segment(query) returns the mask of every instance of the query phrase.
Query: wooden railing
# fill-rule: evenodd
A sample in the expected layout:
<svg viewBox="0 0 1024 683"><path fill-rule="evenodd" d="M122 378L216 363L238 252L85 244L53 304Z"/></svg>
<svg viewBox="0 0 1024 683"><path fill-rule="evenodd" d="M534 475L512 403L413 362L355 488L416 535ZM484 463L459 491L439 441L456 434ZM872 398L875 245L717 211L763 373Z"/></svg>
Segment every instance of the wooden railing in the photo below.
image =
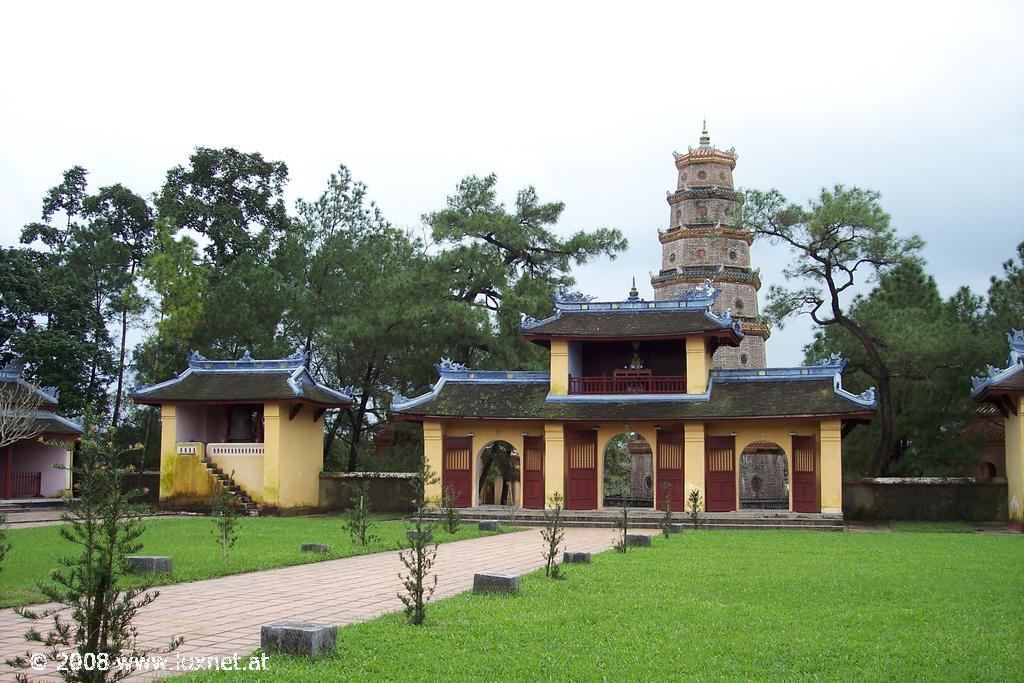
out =
<svg viewBox="0 0 1024 683"><path fill-rule="evenodd" d="M11 476L11 489L10 494L12 498L20 498L37 497L41 496L41 472L13 472ZM6 483L2 474L0 474L0 492L6 491Z"/></svg>
<svg viewBox="0 0 1024 683"><path fill-rule="evenodd" d="M589 376L569 376L569 394L685 394L686 390L686 375L653 375L650 371L638 370L615 370L613 375Z"/></svg>
<svg viewBox="0 0 1024 683"><path fill-rule="evenodd" d="M206 448L206 452L208 456L225 455L235 455L264 456L264 443L209 443Z"/></svg>

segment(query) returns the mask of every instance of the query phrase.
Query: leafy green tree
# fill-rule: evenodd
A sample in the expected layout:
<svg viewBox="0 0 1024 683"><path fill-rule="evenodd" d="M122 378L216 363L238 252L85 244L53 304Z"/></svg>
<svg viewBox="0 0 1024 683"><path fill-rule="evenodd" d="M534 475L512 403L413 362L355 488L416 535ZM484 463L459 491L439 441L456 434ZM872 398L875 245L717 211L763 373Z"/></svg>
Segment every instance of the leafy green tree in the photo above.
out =
<svg viewBox="0 0 1024 683"><path fill-rule="evenodd" d="M794 256L783 272L787 280L795 281L799 285L792 288L775 285L769 289L766 317L780 328L791 315L805 313L820 327L840 326L863 347L866 367L877 383L880 437L868 471L875 474L883 474L895 457L894 412L891 372L882 351L885 340L874 335L848 308L853 287L881 276L902 264L918 263L923 242L917 235L901 238L890 225L890 217L881 209L878 192L836 185L832 190L825 189L806 208L790 203L776 190L746 192L742 209L742 222L757 237L787 246Z"/></svg>
<svg viewBox="0 0 1024 683"><path fill-rule="evenodd" d="M556 287L573 285L570 269L605 255L612 259L628 245L618 229L602 228L589 232L580 230L563 239L554 229L564 209L562 202L542 203L532 185L518 192L513 211L509 211L497 198L497 177L492 174L485 177L469 176L459 183L454 194L448 197L446 208L424 216L424 223L430 226L434 244L439 250L432 264L439 278L446 283L449 297L488 314L486 320L495 333L481 341L476 336L467 338L458 349L458 358L474 365L512 367L542 365L543 352L522 341L517 330L523 314L544 318L550 310L550 296Z"/></svg>
<svg viewBox="0 0 1024 683"><path fill-rule="evenodd" d="M955 438L976 410L965 387L983 364L974 342L979 328L985 326L981 301L963 289L944 302L934 281L918 264L906 263L884 274L871 292L853 299L848 312L876 339L885 340L878 350L890 372L893 413L893 455L886 472L899 475L952 475L974 460L974 450L970 444ZM859 341L839 325L819 329L807 352L809 362L836 352L850 360L845 379L850 386L861 387L877 383L872 365ZM844 467L854 474L869 472L881 433L880 425L874 423L852 431L845 440Z"/></svg>
<svg viewBox="0 0 1024 683"><path fill-rule="evenodd" d="M990 327L998 340L998 347L990 352L997 351L996 358L1001 361L1005 353L1004 334L1012 329L1020 329L1024 316L1024 241L1017 245L1015 257L1004 262L1002 276L995 275L991 277L986 310Z"/></svg>

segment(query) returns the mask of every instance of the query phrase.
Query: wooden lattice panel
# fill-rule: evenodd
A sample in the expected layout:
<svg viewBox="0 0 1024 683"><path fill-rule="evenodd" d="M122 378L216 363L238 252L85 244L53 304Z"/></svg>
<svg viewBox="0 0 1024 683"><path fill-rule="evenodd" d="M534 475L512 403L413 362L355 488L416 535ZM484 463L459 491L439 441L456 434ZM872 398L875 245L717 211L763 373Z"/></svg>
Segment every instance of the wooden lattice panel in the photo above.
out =
<svg viewBox="0 0 1024 683"><path fill-rule="evenodd" d="M470 470L470 451L467 449L450 449L445 454L445 459L444 468L448 470Z"/></svg>
<svg viewBox="0 0 1024 683"><path fill-rule="evenodd" d="M794 470L800 472L813 472L815 469L815 451L812 449L796 449L794 452Z"/></svg>
<svg viewBox="0 0 1024 683"><path fill-rule="evenodd" d="M710 472L724 472L733 470L733 449L714 449L709 451L708 456L708 467Z"/></svg>
<svg viewBox="0 0 1024 683"><path fill-rule="evenodd" d="M596 469L596 445L592 443L572 443L568 445L568 466L572 469Z"/></svg>
<svg viewBox="0 0 1024 683"><path fill-rule="evenodd" d="M533 471L538 471L542 469L543 465L543 453L538 449L527 449L525 455L525 469Z"/></svg>
<svg viewBox="0 0 1024 683"><path fill-rule="evenodd" d="M672 443L661 443L658 449L658 467L662 469L683 469L683 448L682 444Z"/></svg>

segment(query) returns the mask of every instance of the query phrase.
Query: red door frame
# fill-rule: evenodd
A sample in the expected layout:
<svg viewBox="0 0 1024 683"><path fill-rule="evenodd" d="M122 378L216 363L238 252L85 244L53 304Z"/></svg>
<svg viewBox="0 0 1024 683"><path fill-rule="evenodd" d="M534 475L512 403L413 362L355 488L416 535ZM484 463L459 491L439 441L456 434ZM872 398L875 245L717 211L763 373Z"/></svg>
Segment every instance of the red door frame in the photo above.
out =
<svg viewBox="0 0 1024 683"><path fill-rule="evenodd" d="M598 498L597 465L597 433L594 429L584 431L566 431L564 439L565 447L566 496L565 509L593 510L597 508Z"/></svg>
<svg viewBox="0 0 1024 683"><path fill-rule="evenodd" d="M655 493L656 506L657 510L664 510L665 500L665 494L662 488L662 482L671 482L672 486L669 504L671 511L680 512L684 510L684 457L683 434L682 430L662 430L657 431L656 476L657 491Z"/></svg>
<svg viewBox="0 0 1024 683"><path fill-rule="evenodd" d="M724 437L705 437L705 509L709 512L727 512L736 510L736 466L735 437L728 436ZM729 451L728 461L732 462L729 470L722 469L724 464L722 451Z"/></svg>
<svg viewBox="0 0 1024 683"><path fill-rule="evenodd" d="M522 486L523 497L522 506L526 509L544 509L544 465L545 443L543 436L524 436L524 456L522 462L523 481Z"/></svg>
<svg viewBox="0 0 1024 683"><path fill-rule="evenodd" d="M816 513L820 512L820 506L818 494L817 469L817 440L815 435L801 436L793 435L792 440L793 499L792 504L794 512Z"/></svg>
<svg viewBox="0 0 1024 683"><path fill-rule="evenodd" d="M472 506L472 437L464 437L444 436L443 440L442 467L442 495L447 495L450 489L455 496L455 507L466 508Z"/></svg>

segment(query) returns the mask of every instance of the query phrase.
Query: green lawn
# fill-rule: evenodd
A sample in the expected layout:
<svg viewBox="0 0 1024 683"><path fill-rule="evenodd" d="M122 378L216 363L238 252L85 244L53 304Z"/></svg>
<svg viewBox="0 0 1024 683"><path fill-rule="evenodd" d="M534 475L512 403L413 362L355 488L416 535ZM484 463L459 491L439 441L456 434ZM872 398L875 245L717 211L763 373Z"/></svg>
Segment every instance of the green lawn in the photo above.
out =
<svg viewBox="0 0 1024 683"><path fill-rule="evenodd" d="M654 548L596 555L591 566L570 566L566 581L551 581L535 574L524 580L521 594L513 597L464 594L431 605L424 628L407 627L399 614L340 629L337 653L314 662L271 656L269 676L276 681L339 680L676 680L680 679L781 680L1021 680L1024 673L1024 537L1014 535L703 531L655 541ZM255 679L242 672L194 675L188 681Z"/></svg>
<svg viewBox="0 0 1024 683"><path fill-rule="evenodd" d="M144 546L140 554L172 556L173 576L160 576L157 583L166 584L396 549L399 540L404 538L406 528L403 522L390 518L379 518L372 532L381 539L365 547L354 545L340 515L323 517L240 518L237 543L231 551L228 565L223 563L219 546L213 534L214 526L209 517L182 517L146 519L146 530L141 540ZM0 574L0 608L44 601L36 585L38 581L49 577L59 558L70 554L75 547L58 536L58 525L25 529L14 529L7 532L11 549L4 560ZM485 536L492 533L478 531L475 525L464 525L456 535L448 535L438 527L434 537L440 542ZM323 543L331 546L332 552L326 555L299 552L302 543Z"/></svg>

